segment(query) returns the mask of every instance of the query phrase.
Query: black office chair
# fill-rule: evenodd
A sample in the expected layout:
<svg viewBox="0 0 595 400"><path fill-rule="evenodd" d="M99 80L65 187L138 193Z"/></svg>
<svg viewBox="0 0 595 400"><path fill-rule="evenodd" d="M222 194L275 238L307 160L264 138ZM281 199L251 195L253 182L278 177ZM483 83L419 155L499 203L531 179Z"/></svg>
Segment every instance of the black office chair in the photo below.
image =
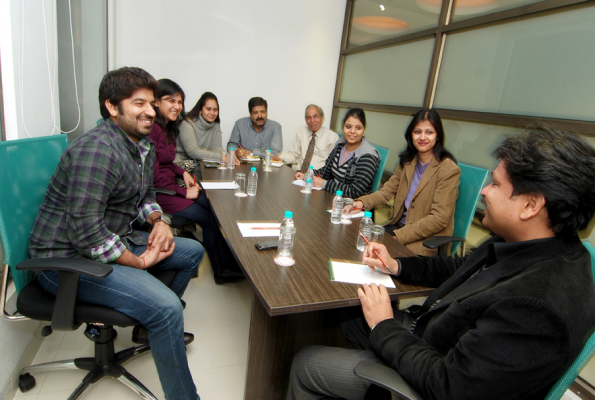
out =
<svg viewBox="0 0 595 400"><path fill-rule="evenodd" d="M45 326L41 336L47 336L54 330L76 330L81 324L88 324L84 335L95 343L95 356L47 363L27 367L22 370L19 380L19 389L24 392L35 386L35 378L29 373L59 369L81 369L90 371L68 399L77 399L95 383L105 376L113 377L146 399L157 399L148 389L121 366L123 362L151 350L149 345L133 347L114 353L115 332L113 326L127 327L139 324L135 319L109 308L76 301L79 277L82 273L102 280L112 272L112 266L85 259L65 259L61 258L29 259L28 250L29 235L47 186L61 155L68 145L66 134L47 137L0 142L0 239L3 245L5 261L3 270L2 299L3 316L10 320L32 319L51 322L51 326ZM57 270L59 277L59 285L56 297L46 292L33 277L32 271ZM5 310L6 290L9 268L18 293L17 304L18 315L9 315ZM166 271L155 276L167 285L171 284L176 272Z"/></svg>

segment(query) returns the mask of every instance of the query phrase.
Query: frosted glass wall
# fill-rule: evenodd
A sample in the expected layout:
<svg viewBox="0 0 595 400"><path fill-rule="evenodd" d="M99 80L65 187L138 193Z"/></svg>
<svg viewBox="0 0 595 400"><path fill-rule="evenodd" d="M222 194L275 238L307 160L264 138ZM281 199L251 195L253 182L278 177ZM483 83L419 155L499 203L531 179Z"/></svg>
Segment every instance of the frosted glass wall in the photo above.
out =
<svg viewBox="0 0 595 400"><path fill-rule="evenodd" d="M434 39L427 39L394 47L360 53L346 56L339 100L346 102L360 102L378 104L422 106L430 66L430 62L434 43Z"/></svg>
<svg viewBox="0 0 595 400"><path fill-rule="evenodd" d="M595 79L591 78L595 69L595 47L592 42L595 35L595 6L550 15L453 34L447 37L434 106L440 108L571 119L595 121Z"/></svg>

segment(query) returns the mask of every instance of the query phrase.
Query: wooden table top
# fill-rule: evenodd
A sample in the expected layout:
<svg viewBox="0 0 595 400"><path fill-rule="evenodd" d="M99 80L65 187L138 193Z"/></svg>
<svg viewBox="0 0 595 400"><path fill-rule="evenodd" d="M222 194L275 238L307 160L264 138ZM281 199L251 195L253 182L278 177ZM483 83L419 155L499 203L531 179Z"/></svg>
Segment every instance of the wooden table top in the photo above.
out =
<svg viewBox="0 0 595 400"><path fill-rule="evenodd" d="M291 184L295 171L288 167L274 168L272 172L265 172L261 162L238 165L234 170L221 170L203 167L203 180L233 180L236 173L243 172L247 176L252 166L256 167L259 178L256 196L236 197L233 190L207 190L207 195L228 243L245 274L269 315L273 316L344 307L360 304L357 294L358 285L330 281L328 258L361 261L362 253L355 248L360 219L354 219L351 225L335 225L330 222L330 214L324 211L331 208L334 195L324 190L313 190L311 194L303 194L300 187ZM286 211L292 211L296 233L294 252L296 263L290 267L278 266L273 260L277 250L259 251L255 248L255 243L277 239L272 237L243 238L236 222L280 222ZM397 289L387 289L392 299L426 296L434 290L425 287L403 284L394 279ZM386 234L384 241L393 257L414 255L411 251Z"/></svg>

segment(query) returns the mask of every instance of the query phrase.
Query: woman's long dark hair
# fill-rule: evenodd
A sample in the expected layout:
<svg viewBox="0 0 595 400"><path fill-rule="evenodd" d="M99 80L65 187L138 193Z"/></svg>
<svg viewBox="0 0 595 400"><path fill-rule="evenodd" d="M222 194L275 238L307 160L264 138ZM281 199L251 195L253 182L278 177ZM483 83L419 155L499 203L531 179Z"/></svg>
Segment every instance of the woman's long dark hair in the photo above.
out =
<svg viewBox="0 0 595 400"><path fill-rule="evenodd" d="M211 92L205 92L199 99L194 107L189 112L185 117L187 119L195 122L199 119L200 113L205 104L207 100L212 99L217 103L217 107L219 110L219 105L217 97ZM220 123L220 117L219 112L214 122Z"/></svg>
<svg viewBox="0 0 595 400"><path fill-rule="evenodd" d="M154 123L159 125L163 132L166 142L175 142L179 134L179 125L185 113L184 105L179 115L177 121L171 121L166 124L164 118L161 114L158 107L154 107L156 114ZM157 81L159 85L159 90L156 96L160 101L165 96L176 95L174 94L180 93L184 102L185 98L185 93L179 85L172 80L164 78Z"/></svg>
<svg viewBox="0 0 595 400"><path fill-rule="evenodd" d="M401 166L405 165L408 162L413 160L418 153L418 151L415 147L412 140L412 133L416 126L422 121L426 121L432 124L437 134L437 139L433 151L434 156L438 161L442 161L445 158L449 158L456 163L455 157L444 147L445 139L444 131L441 119L438 113L432 109L420 109L413 117L404 135L407 142L407 146L405 150L399 154L400 160L399 162Z"/></svg>

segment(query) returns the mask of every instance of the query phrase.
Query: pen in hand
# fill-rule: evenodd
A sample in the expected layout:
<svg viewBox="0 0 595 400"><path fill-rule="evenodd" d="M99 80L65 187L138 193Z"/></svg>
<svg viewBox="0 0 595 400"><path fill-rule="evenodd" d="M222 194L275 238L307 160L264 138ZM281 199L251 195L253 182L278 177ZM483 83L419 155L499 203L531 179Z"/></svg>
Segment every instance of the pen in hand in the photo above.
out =
<svg viewBox="0 0 595 400"><path fill-rule="evenodd" d="M375 249L373 251L379 259L388 270L391 273L389 274L393 274L393 271ZM366 237L360 232L360 236L364 239L367 244L370 245L370 243Z"/></svg>

